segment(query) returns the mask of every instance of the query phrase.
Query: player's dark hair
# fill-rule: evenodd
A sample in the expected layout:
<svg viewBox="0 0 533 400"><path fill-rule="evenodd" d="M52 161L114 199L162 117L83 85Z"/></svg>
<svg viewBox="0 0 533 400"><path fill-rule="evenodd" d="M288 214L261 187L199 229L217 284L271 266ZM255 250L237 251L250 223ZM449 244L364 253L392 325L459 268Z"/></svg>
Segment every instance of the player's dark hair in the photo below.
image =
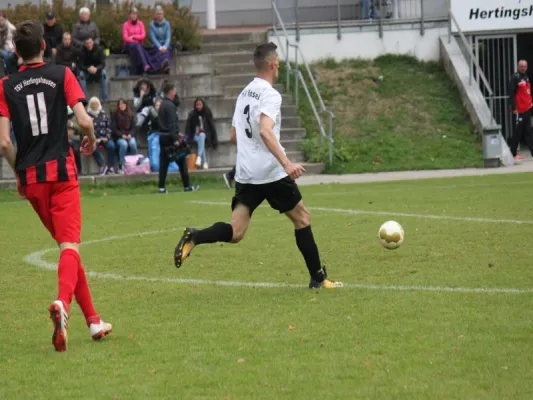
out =
<svg viewBox="0 0 533 400"><path fill-rule="evenodd" d="M174 85L170 83L166 83L163 87L163 91L162 89L164 95L167 96L171 90L175 89L175 85Z"/></svg>
<svg viewBox="0 0 533 400"><path fill-rule="evenodd" d="M41 51L41 46L43 39L44 31L42 23L36 20L26 20L16 25L16 31L13 38L13 42L20 57L24 60L29 60L38 57Z"/></svg>
<svg viewBox="0 0 533 400"><path fill-rule="evenodd" d="M268 64L269 59L276 51L277 45L271 42L270 43L266 43L258 46L254 52L254 64L257 70L261 71L265 70Z"/></svg>

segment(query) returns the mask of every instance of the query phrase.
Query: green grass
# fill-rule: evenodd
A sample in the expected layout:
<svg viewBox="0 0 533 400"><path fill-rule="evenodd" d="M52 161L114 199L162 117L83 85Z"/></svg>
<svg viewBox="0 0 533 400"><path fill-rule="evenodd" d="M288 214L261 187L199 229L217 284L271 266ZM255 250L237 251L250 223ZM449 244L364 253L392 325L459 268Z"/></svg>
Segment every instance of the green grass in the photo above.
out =
<svg viewBox="0 0 533 400"><path fill-rule="evenodd" d="M137 235L82 246L82 258L88 271L138 278L134 281L89 277L96 307L104 318L114 324L114 333L100 344L91 341L76 304L72 310L69 352L55 354L50 343L51 326L46 310L56 293L56 273L23 263L25 254L51 248L43 260L55 264L58 255L53 243L27 203L4 191L0 197L0 245L3 250L0 304L3 316L0 334L0 398L5 399L312 399L532 399L533 355L531 317L533 294L382 290L348 287L329 292L295 288L230 287L163 281L184 278L209 280L307 284L308 279L301 255L297 251L290 222L266 206L257 210L245 240L239 245L220 244L198 247L179 271L172 266L172 255L181 227L191 224L202 227L229 217L231 192L214 183L206 190L193 193L174 192L166 196L151 194L148 187L83 192L84 242L115 235ZM364 285L533 289L533 271L531 267L532 174L353 185L324 185L302 188L307 206L367 211L359 214L313 210L313 230L331 278ZM392 251L383 249L377 241L378 226L387 219L398 220L407 232L402 248ZM424 215L519 220L530 223L492 222L428 218ZM219 205L195 204L197 200L223 203ZM140 234L161 229L161 234ZM418 214L403 217L395 213Z"/></svg>
<svg viewBox="0 0 533 400"><path fill-rule="evenodd" d="M462 104L459 92L440 64L433 62L421 62L412 57L388 55L372 60L346 60L339 63L330 58L314 65L312 69L325 103L336 115L334 162L326 168L328 173L353 173L381 171L439 169L471 167L482 166L482 154L479 137L474 132L468 116ZM304 91L300 88L299 114L309 136L302 147L309 161L327 161L327 146L320 147L318 125ZM279 77L282 83L286 81L283 67Z"/></svg>

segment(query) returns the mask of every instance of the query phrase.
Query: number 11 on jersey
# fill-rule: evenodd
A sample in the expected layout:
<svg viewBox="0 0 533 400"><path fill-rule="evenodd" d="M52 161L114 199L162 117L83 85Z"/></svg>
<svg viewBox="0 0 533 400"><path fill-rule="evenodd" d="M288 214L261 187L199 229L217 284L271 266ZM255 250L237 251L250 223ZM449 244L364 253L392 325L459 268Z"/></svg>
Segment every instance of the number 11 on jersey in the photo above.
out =
<svg viewBox="0 0 533 400"><path fill-rule="evenodd" d="M40 92L35 95L31 94L26 96L27 103L32 131L32 136L38 136L41 134L48 134L47 110L46 105L45 97L43 92ZM40 118L40 126L39 123L39 116ZM35 100L36 97L37 103Z"/></svg>

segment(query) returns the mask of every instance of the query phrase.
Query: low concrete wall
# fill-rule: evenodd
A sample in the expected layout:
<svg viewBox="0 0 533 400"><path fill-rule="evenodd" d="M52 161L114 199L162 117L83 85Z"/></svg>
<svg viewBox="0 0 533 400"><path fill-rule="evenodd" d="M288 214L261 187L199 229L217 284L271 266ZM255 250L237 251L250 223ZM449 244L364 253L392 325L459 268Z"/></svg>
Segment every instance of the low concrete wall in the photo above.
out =
<svg viewBox="0 0 533 400"><path fill-rule="evenodd" d="M388 23L383 25L383 37L379 38L379 26L375 25L363 24L356 26L343 28L341 41L337 37L337 28L300 28L300 39L298 43L304 54L307 62L311 63L326 58L332 58L339 60L353 58L373 59L384 54L394 54L411 55L421 60L428 61L436 61L440 60L439 43L439 38L447 32L447 22L443 21L426 22L424 35L421 34L419 22L405 23ZM285 48L285 36L281 37L279 42L272 30L269 34L269 40ZM296 43L296 31L292 29L287 29L291 43ZM294 51L291 49L290 60L294 62Z"/></svg>

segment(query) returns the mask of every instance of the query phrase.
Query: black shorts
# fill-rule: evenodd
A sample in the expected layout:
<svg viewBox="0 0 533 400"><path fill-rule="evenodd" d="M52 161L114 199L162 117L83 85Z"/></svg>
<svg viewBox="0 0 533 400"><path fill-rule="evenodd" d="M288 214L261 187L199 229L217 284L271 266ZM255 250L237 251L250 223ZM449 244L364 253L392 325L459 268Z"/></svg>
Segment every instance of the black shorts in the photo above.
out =
<svg viewBox="0 0 533 400"><path fill-rule="evenodd" d="M236 182L235 190L235 194L232 201L232 210L234 210L238 204L242 204L248 207L251 215L258 206L266 199L272 208L283 214L295 208L298 203L302 200L302 196L295 181L288 176L280 180L274 182L263 184L243 184Z"/></svg>

